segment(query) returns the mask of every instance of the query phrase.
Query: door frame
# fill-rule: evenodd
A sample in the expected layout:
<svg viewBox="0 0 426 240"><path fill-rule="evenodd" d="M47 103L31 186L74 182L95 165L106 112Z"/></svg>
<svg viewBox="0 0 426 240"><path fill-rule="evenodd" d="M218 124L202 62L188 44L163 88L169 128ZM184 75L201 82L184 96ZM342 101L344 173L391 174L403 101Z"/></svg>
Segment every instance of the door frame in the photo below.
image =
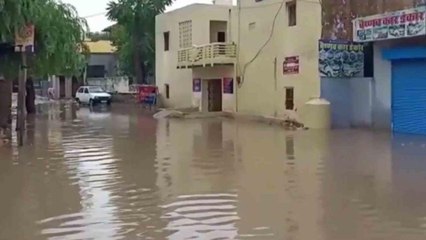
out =
<svg viewBox="0 0 426 240"><path fill-rule="evenodd" d="M207 79L202 79L201 82L201 90L202 88L201 97L201 112L207 113L208 111L209 113L209 104L208 82L211 81L220 81L221 97L222 98L221 105L222 105L221 108L223 112L223 78L209 78Z"/></svg>

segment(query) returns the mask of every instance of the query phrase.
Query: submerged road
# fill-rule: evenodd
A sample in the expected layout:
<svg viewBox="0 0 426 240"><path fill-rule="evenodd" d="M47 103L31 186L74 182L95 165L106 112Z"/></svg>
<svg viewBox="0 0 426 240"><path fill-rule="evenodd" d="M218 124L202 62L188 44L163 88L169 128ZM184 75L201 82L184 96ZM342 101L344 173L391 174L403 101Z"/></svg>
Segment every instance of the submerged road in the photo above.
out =
<svg viewBox="0 0 426 240"><path fill-rule="evenodd" d="M202 239L357 240L426 240L426 137L392 136L386 133L360 130L310 131L289 132L280 128L257 123L237 122L230 120L156 120L134 108L116 105L109 109L78 109L71 105L50 104L42 107L43 113L29 120L26 146L18 149L15 145L0 148L0 240L76 239Z"/></svg>

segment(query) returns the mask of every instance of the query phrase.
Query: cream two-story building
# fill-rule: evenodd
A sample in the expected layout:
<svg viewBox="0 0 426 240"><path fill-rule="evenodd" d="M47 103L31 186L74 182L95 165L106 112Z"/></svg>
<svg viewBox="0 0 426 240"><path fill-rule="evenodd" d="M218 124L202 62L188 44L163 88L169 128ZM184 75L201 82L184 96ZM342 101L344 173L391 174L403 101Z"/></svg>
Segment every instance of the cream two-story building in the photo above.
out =
<svg viewBox="0 0 426 240"><path fill-rule="evenodd" d="M235 112L273 117L285 117L289 111L298 110L311 98L319 97L320 89L320 81L318 71L318 42L321 30L321 8L319 0L240 0L236 6L225 0L214 5L196 4L157 16L156 37L156 80L165 106L177 108L198 107L202 112L217 111Z"/></svg>

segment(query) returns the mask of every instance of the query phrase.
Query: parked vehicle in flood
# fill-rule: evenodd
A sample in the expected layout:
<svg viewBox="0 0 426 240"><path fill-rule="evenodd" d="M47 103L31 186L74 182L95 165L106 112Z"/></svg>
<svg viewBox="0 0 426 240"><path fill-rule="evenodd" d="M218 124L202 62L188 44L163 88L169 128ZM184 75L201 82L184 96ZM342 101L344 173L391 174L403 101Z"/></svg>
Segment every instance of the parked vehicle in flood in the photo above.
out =
<svg viewBox="0 0 426 240"><path fill-rule="evenodd" d="M112 96L100 87L96 86L82 86L77 90L76 95L76 101L79 103L88 104L92 106L98 104L105 104L110 105L111 103Z"/></svg>

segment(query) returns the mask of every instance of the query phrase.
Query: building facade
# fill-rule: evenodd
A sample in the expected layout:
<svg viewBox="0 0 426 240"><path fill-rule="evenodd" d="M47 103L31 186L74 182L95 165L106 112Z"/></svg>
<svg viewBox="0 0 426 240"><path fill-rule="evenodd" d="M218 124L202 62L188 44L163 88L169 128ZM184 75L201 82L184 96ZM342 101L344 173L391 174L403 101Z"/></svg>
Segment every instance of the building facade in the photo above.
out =
<svg viewBox="0 0 426 240"><path fill-rule="evenodd" d="M340 5L333 0L325 0L323 4L323 27L322 38L343 41L349 41L371 47L372 53L366 60L365 64L371 66L372 73L370 79L363 78L359 79L351 78L341 79L333 85L327 84L323 78L322 85L326 88L321 88L324 93L350 82L357 84L347 88L346 95L353 96L353 101L359 105L343 104L341 100L337 100L336 94L328 94L336 99L334 106L338 105L359 113L357 117L362 117L370 128L390 129L397 133L403 133L426 134L426 115L424 115L423 99L426 99L426 71L426 1L421 0L411 1L400 0L396 1L346 1ZM338 115L339 110L334 108L335 115ZM335 116L334 120L342 119Z"/></svg>
<svg viewBox="0 0 426 240"><path fill-rule="evenodd" d="M231 105L233 101L221 95L222 87L222 78L226 76L233 78L235 65L235 47L226 43L230 41L229 29L230 30L229 22L232 6L223 5L194 4L183 8L157 16L156 21L156 81L161 97L161 101L166 107L179 108L198 108L204 111L202 93L207 91L208 80L212 80L210 84L214 97L211 101L215 101L219 105L225 104Z"/></svg>
<svg viewBox="0 0 426 240"><path fill-rule="evenodd" d="M320 84L318 72L318 42L321 32L321 7L319 1L269 0L271 1L239 1L237 6L227 5L208 5L196 4L157 16L156 23L156 80L166 107L182 108L195 107L204 112L218 111L235 112L272 117L286 117L289 111L299 110L310 98L320 97Z"/></svg>
<svg viewBox="0 0 426 240"><path fill-rule="evenodd" d="M105 40L101 40L97 41L86 41L85 43L90 51L88 62L87 71L87 78L100 78L113 77L117 76L118 72L118 58L115 52L116 50L111 41Z"/></svg>
<svg viewBox="0 0 426 240"><path fill-rule="evenodd" d="M301 110L306 102L311 98L320 97L320 84L318 72L318 42L321 32L321 7L318 1L291 1L269 0L267 1L241 1L236 10L236 21L237 25L234 29L237 39L237 45L239 50L238 69L238 74L241 78L238 85L238 112L277 117L285 117L291 110Z"/></svg>

